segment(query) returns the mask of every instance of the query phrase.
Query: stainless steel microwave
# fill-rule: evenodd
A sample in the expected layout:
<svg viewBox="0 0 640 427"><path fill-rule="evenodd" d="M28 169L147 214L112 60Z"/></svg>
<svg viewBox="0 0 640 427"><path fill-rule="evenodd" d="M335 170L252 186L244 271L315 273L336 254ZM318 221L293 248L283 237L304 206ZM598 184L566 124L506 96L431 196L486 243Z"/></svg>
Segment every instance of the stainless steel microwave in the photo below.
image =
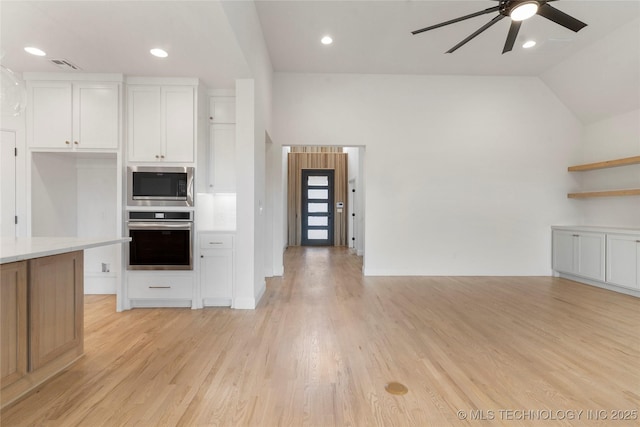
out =
<svg viewBox="0 0 640 427"><path fill-rule="evenodd" d="M127 170L127 197L129 206L193 206L194 194L194 167L163 167L129 166Z"/></svg>

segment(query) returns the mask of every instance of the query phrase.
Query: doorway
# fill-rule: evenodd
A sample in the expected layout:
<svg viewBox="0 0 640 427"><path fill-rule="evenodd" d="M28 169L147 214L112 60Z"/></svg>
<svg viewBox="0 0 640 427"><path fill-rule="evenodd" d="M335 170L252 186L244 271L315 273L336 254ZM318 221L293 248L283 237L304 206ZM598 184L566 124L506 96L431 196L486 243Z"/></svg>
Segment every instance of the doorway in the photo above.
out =
<svg viewBox="0 0 640 427"><path fill-rule="evenodd" d="M301 244L304 246L332 246L334 243L334 170L326 169L302 169L302 176L301 202L302 208L302 229Z"/></svg>

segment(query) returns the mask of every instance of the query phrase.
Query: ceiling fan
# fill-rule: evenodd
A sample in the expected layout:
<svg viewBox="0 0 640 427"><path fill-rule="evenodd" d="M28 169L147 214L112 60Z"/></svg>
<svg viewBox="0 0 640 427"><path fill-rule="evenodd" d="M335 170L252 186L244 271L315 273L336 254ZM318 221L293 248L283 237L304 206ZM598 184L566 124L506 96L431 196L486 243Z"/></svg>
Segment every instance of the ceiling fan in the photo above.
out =
<svg viewBox="0 0 640 427"><path fill-rule="evenodd" d="M577 32L586 26L587 24L547 4L555 0L492 0L500 3L496 6L467 15L434 25L417 30L411 32L414 35L475 17L494 12L499 14L486 24L446 52L447 53L452 53L502 19L506 17L511 17L511 24L503 50L503 54L512 50L521 25L523 21L537 14L575 32Z"/></svg>

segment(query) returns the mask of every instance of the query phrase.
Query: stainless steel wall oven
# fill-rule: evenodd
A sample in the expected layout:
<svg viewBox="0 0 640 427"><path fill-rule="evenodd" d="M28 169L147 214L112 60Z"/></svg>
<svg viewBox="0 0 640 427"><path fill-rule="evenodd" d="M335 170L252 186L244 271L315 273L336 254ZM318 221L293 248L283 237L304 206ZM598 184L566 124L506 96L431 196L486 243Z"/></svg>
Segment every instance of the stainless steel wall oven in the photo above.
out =
<svg viewBox="0 0 640 427"><path fill-rule="evenodd" d="M168 211L164 212L152 211L131 211L128 213L127 230L128 236L132 239L128 246L127 261L127 269L132 270L193 270L192 252L193 228L193 211Z"/></svg>

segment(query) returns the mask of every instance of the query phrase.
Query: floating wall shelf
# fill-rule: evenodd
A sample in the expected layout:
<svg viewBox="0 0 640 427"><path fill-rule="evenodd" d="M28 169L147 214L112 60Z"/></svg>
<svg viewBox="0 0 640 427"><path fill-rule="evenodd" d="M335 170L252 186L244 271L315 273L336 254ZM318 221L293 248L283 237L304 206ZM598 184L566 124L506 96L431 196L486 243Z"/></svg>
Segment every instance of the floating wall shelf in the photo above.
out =
<svg viewBox="0 0 640 427"><path fill-rule="evenodd" d="M567 171L573 172L594 170L608 168L631 165L636 164L640 164L640 156L635 156L626 158L606 161L574 166L569 167Z"/></svg>
<svg viewBox="0 0 640 427"><path fill-rule="evenodd" d="M587 164L572 166L568 168L568 172L580 172L594 170L638 164L640 164L640 156L634 156L625 158ZM582 198L628 196L640 196L640 189L626 189L622 190L618 190L596 191L576 193L569 193L567 198Z"/></svg>
<svg viewBox="0 0 640 427"><path fill-rule="evenodd" d="M568 194L568 198L582 198L603 197L626 196L640 196L640 189L627 189L625 190L618 190L596 191L591 192L571 193Z"/></svg>

